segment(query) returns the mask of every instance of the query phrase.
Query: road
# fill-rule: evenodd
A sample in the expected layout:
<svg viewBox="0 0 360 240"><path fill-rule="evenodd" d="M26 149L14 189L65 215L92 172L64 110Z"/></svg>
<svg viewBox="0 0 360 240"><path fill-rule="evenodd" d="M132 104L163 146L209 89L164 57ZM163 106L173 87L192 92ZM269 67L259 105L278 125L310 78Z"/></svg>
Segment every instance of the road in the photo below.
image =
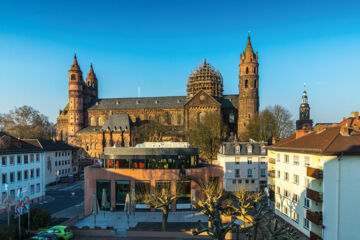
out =
<svg viewBox="0 0 360 240"><path fill-rule="evenodd" d="M44 201L31 205L31 207L38 207L42 209L46 210L50 212L52 216L61 217L72 217L80 214L83 212L84 188L83 181L80 181L72 183L61 183L57 185L51 186L46 187L46 196ZM0 226L7 226L7 213L3 214L0 214Z"/></svg>

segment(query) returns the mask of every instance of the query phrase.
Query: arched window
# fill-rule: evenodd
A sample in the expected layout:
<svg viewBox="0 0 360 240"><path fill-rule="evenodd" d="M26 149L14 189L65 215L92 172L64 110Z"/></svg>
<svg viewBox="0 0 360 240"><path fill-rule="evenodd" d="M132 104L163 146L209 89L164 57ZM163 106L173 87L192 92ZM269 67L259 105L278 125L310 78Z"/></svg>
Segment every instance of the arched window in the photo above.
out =
<svg viewBox="0 0 360 240"><path fill-rule="evenodd" d="M90 124L92 126L96 126L95 118L93 117L91 117Z"/></svg>
<svg viewBox="0 0 360 240"><path fill-rule="evenodd" d="M170 123L171 125L175 125L175 116L173 115L171 115L170 119Z"/></svg>
<svg viewBox="0 0 360 240"><path fill-rule="evenodd" d="M246 74L250 73L249 72L249 70L247 66L246 68Z"/></svg>
<svg viewBox="0 0 360 240"><path fill-rule="evenodd" d="M101 126L102 124L102 118L100 117L98 117L98 121L96 122L98 122L98 126Z"/></svg>
<svg viewBox="0 0 360 240"><path fill-rule="evenodd" d="M248 80L246 78L245 83L245 88L248 88Z"/></svg>
<svg viewBox="0 0 360 240"><path fill-rule="evenodd" d="M239 144L238 143L235 147L235 152L236 154L240 154L240 152L241 148Z"/></svg>
<svg viewBox="0 0 360 240"><path fill-rule="evenodd" d="M75 74L71 74L71 80L76 80L76 75Z"/></svg>
<svg viewBox="0 0 360 240"><path fill-rule="evenodd" d="M252 153L253 148L251 144L250 143L247 147L247 151L248 153Z"/></svg>
<svg viewBox="0 0 360 240"><path fill-rule="evenodd" d="M201 112L199 113L198 114L198 123L202 123L204 119L204 116L205 114Z"/></svg>

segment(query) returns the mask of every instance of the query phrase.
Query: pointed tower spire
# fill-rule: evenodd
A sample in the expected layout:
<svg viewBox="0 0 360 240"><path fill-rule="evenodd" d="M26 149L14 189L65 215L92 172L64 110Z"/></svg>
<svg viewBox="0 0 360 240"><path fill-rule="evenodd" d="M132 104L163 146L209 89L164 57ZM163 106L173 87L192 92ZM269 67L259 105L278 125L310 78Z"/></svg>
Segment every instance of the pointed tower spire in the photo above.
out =
<svg viewBox="0 0 360 240"><path fill-rule="evenodd" d="M78 65L77 58L76 54L75 52L74 59L72 65L70 69L72 71L81 71L80 68L79 63Z"/></svg>
<svg viewBox="0 0 360 240"><path fill-rule="evenodd" d="M250 38L250 34L249 32L247 44L245 49L245 53L247 56L254 55L254 53L251 42Z"/></svg>

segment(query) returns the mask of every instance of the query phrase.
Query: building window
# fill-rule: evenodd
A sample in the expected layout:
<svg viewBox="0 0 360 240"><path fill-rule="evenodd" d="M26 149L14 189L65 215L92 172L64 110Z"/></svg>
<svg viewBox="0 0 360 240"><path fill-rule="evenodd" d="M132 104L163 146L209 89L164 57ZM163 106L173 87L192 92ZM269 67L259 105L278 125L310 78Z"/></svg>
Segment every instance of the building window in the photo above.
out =
<svg viewBox="0 0 360 240"><path fill-rule="evenodd" d="M247 147L247 151L248 153L252 153L253 148L251 144L250 143Z"/></svg>
<svg viewBox="0 0 360 240"><path fill-rule="evenodd" d="M245 88L248 88L248 80L246 78L245 83Z"/></svg>
<svg viewBox="0 0 360 240"><path fill-rule="evenodd" d="M32 153L30 156L30 163L33 163L34 161L34 155Z"/></svg>
<svg viewBox="0 0 360 240"><path fill-rule="evenodd" d="M16 173L12 172L10 174L10 183L14 183L15 179L15 174Z"/></svg>
<svg viewBox="0 0 360 240"><path fill-rule="evenodd" d="M289 212L289 210L287 206L284 206L284 214L288 216Z"/></svg>
<svg viewBox="0 0 360 240"><path fill-rule="evenodd" d="M236 154L240 154L241 146L240 145L236 145L235 148L235 152Z"/></svg>
<svg viewBox="0 0 360 240"><path fill-rule="evenodd" d="M266 154L266 146L263 144L262 143L261 150L261 154Z"/></svg>
<svg viewBox="0 0 360 240"><path fill-rule="evenodd" d="M248 165L249 164L252 164L252 158L250 156L247 160Z"/></svg>
<svg viewBox="0 0 360 240"><path fill-rule="evenodd" d="M40 177L40 168L37 168L36 171L36 177Z"/></svg>
<svg viewBox="0 0 360 240"><path fill-rule="evenodd" d="M205 113L201 112L199 113L198 114L198 123L202 123L204 119L204 114Z"/></svg>
<svg viewBox="0 0 360 240"><path fill-rule="evenodd" d="M293 164L298 166L299 164L299 156L298 155L294 155L293 158Z"/></svg>
<svg viewBox="0 0 360 240"><path fill-rule="evenodd" d="M36 192L35 191L34 185L31 185L30 188L30 195L32 195Z"/></svg>
<svg viewBox="0 0 360 240"><path fill-rule="evenodd" d="M40 158L39 154L36 154L36 162L39 162L40 160Z"/></svg>
<svg viewBox="0 0 360 240"><path fill-rule="evenodd" d="M310 157L305 157L304 160L304 164L306 167L310 166Z"/></svg>
<svg viewBox="0 0 360 240"><path fill-rule="evenodd" d="M310 208L310 199L306 198L304 198L304 207L306 208Z"/></svg>
<svg viewBox="0 0 360 240"><path fill-rule="evenodd" d="M98 122L98 126L101 126L102 124L102 118L100 117L98 117L98 121L96 122Z"/></svg>
<svg viewBox="0 0 360 240"><path fill-rule="evenodd" d="M284 180L287 181L289 180L289 173L285 172L284 175Z"/></svg>
<svg viewBox="0 0 360 240"><path fill-rule="evenodd" d="M280 194L280 187L277 186L276 191L276 193Z"/></svg>
<svg viewBox="0 0 360 240"><path fill-rule="evenodd" d="M249 182L249 180L245 180L245 183L248 184Z"/></svg>
<svg viewBox="0 0 360 240"><path fill-rule="evenodd" d="M266 177L266 169L261 169L261 177Z"/></svg>
<svg viewBox="0 0 360 240"><path fill-rule="evenodd" d="M293 176L293 180L294 182L292 183L296 184L299 184L299 175L294 174Z"/></svg>
<svg viewBox="0 0 360 240"><path fill-rule="evenodd" d="M230 113L229 116L229 123L234 123L235 122L234 113Z"/></svg>
<svg viewBox="0 0 360 240"><path fill-rule="evenodd" d="M76 75L75 74L71 74L71 80L76 80Z"/></svg>
<svg viewBox="0 0 360 240"><path fill-rule="evenodd" d="M55 160L55 166L59 165L58 164L57 160L56 162Z"/></svg>
<svg viewBox="0 0 360 240"><path fill-rule="evenodd" d="M7 162L6 157L2 157L2 166L6 166L7 164Z"/></svg>
<svg viewBox="0 0 360 240"><path fill-rule="evenodd" d="M280 178L281 177L281 173L278 169L277 171L277 178Z"/></svg>
<svg viewBox="0 0 360 240"><path fill-rule="evenodd" d="M21 181L22 177L22 173L23 172L19 171L17 173L17 181Z"/></svg>
<svg viewBox="0 0 360 240"><path fill-rule="evenodd" d="M34 177L34 169L31 169L30 172L30 179L33 179Z"/></svg>
<svg viewBox="0 0 360 240"><path fill-rule="evenodd" d="M2 184L6 184L7 182L7 175L8 174L4 173L2 175Z"/></svg>
<svg viewBox="0 0 360 240"><path fill-rule="evenodd" d="M284 161L285 163L289 163L289 155L285 154L287 155L284 155Z"/></svg>
<svg viewBox="0 0 360 240"><path fill-rule="evenodd" d="M309 220L305 218L304 219L304 227L305 229L309 229Z"/></svg>
<svg viewBox="0 0 360 240"><path fill-rule="evenodd" d="M233 179L232 182L234 184L236 184L236 179Z"/></svg>
<svg viewBox="0 0 360 240"><path fill-rule="evenodd" d="M240 178L238 181L238 184L241 184L242 182L242 180Z"/></svg>
<svg viewBox="0 0 360 240"><path fill-rule="evenodd" d="M298 213L294 211L293 210L292 216L292 220L296 222L297 224L298 222Z"/></svg>
<svg viewBox="0 0 360 240"><path fill-rule="evenodd" d="M18 155L17 158L17 164L21 164L21 155Z"/></svg>
<svg viewBox="0 0 360 240"><path fill-rule="evenodd" d="M236 169L235 171L235 175L236 177L240 177L240 169Z"/></svg>
<svg viewBox="0 0 360 240"><path fill-rule="evenodd" d="M40 193L40 183L36 184L36 192L39 193Z"/></svg>
<svg viewBox="0 0 360 240"><path fill-rule="evenodd" d="M276 161L279 162L280 162L280 154L277 154L276 157Z"/></svg>
<svg viewBox="0 0 360 240"><path fill-rule="evenodd" d="M10 164L9 162L10 165L14 165L15 161L14 160L14 156L9 156L9 160Z"/></svg>
<svg viewBox="0 0 360 240"><path fill-rule="evenodd" d="M24 155L24 164L28 164L28 155Z"/></svg>
<svg viewBox="0 0 360 240"><path fill-rule="evenodd" d="M248 169L247 172L247 177L251 178L252 176L252 169Z"/></svg>
<svg viewBox="0 0 360 240"><path fill-rule="evenodd" d="M293 194L293 201L294 203L298 203L299 201L299 195L295 194Z"/></svg>
<svg viewBox="0 0 360 240"><path fill-rule="evenodd" d="M310 187L311 186L310 181L310 179L306 177L304 179L304 184L305 182L304 186L306 187Z"/></svg>
<svg viewBox="0 0 360 240"><path fill-rule="evenodd" d="M235 157L235 163L238 164L240 163L240 157Z"/></svg>
<svg viewBox="0 0 360 240"><path fill-rule="evenodd" d="M24 170L24 180L27 180L28 178L28 170Z"/></svg>
<svg viewBox="0 0 360 240"><path fill-rule="evenodd" d="M276 209L280 210L280 203L278 202L276 202Z"/></svg>
<svg viewBox="0 0 360 240"><path fill-rule="evenodd" d="M289 198L290 198L290 193L288 192L289 191L284 189L284 197Z"/></svg>

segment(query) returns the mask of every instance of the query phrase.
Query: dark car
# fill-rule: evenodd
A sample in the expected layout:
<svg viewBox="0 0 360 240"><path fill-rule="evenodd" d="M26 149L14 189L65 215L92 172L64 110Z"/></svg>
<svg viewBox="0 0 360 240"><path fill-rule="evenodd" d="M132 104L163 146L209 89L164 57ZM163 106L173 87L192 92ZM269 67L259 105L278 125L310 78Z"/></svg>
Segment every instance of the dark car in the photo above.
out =
<svg viewBox="0 0 360 240"><path fill-rule="evenodd" d="M34 236L28 240L56 240L59 238L55 237L57 236L49 233L43 233L41 234L37 234L39 235Z"/></svg>

